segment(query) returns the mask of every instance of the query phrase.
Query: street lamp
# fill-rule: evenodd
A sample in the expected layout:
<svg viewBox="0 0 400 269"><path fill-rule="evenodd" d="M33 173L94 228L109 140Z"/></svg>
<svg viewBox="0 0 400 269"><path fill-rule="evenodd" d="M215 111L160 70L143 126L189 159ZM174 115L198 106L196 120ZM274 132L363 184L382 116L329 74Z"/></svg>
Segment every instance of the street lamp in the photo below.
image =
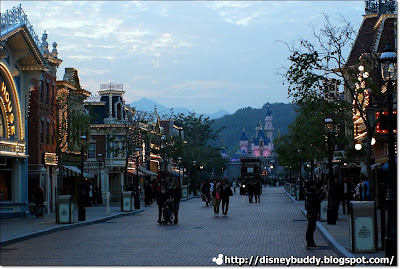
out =
<svg viewBox="0 0 400 269"><path fill-rule="evenodd" d="M98 203L102 204L102 192L101 175L101 159L103 155L101 154L103 153L99 153L97 154L98 158L98 166L99 170L98 174L99 184L99 188L100 198Z"/></svg>
<svg viewBox="0 0 400 269"><path fill-rule="evenodd" d="M87 136L83 135L80 137L81 141L81 166L80 185L80 195L78 213L78 221L85 221L86 219L86 213L84 197L85 198L84 186L83 181L84 183L84 174L83 176L84 170L84 141L86 141L86 137Z"/></svg>
<svg viewBox="0 0 400 269"><path fill-rule="evenodd" d="M136 187L139 185L139 173L138 175L139 170L138 172L139 166L139 158L140 150L139 148L135 148L136 162Z"/></svg>
<svg viewBox="0 0 400 269"><path fill-rule="evenodd" d="M197 183L196 172L196 160L193 161L194 175L194 183L193 181L194 188L193 188L196 196L197 187Z"/></svg>
<svg viewBox="0 0 400 269"><path fill-rule="evenodd" d="M333 120L330 118L326 118L324 122L325 124L325 132L327 135L329 165L328 186L328 198L327 219L327 224L336 224L336 217L334 203L334 195L333 174L332 164L333 154L333 144L331 140L332 140L333 128Z"/></svg>
<svg viewBox="0 0 400 269"><path fill-rule="evenodd" d="M181 188L181 182L180 173L181 169L180 171L181 167L180 168L182 157L178 157L178 162L179 176L179 188Z"/></svg>
<svg viewBox="0 0 400 269"><path fill-rule="evenodd" d="M394 49L389 44L384 50L384 52L379 59L381 66L383 80L387 83L387 89L386 94L387 98L388 118L388 187L386 201L388 213L385 242L385 256L391 258L393 255L395 258L394 265L397 265L397 216L396 193L397 186L396 185L396 175L395 152L395 146L393 122L393 84L397 79L397 68L396 66L397 56Z"/></svg>

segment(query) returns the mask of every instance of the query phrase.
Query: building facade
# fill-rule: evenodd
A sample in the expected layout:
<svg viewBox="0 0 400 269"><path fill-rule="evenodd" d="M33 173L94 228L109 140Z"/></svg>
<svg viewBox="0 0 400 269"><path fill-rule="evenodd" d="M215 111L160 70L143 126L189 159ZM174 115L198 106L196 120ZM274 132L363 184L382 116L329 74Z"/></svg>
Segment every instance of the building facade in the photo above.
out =
<svg viewBox="0 0 400 269"><path fill-rule="evenodd" d="M11 10L1 13L0 60L0 169L0 217L4 218L25 216L28 212L28 131L27 127L28 121L30 90L33 88L34 80L40 78L42 72L46 71L46 61L41 52L39 40L28 20L20 5Z"/></svg>

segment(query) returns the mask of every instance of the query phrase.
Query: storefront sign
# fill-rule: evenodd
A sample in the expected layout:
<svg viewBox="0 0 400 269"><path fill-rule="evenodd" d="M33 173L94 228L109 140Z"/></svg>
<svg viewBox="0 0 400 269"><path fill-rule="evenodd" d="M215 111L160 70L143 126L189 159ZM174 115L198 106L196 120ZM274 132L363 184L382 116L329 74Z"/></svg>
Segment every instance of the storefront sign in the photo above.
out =
<svg viewBox="0 0 400 269"><path fill-rule="evenodd" d="M58 165L58 156L54 153L48 153L46 152L44 157L45 159L45 165L49 165L56 166Z"/></svg>
<svg viewBox="0 0 400 269"><path fill-rule="evenodd" d="M21 113L20 105L17 90L13 78L4 63L0 63L1 70L0 89L0 110L4 111L4 115L5 137L9 139L15 135L18 130L19 140L22 141L23 139Z"/></svg>

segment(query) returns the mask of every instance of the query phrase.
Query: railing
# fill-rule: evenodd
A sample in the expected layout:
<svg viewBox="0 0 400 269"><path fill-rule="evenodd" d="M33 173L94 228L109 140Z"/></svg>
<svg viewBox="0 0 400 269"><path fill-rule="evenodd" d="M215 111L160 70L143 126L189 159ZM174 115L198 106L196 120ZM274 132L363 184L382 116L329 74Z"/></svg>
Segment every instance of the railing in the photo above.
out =
<svg viewBox="0 0 400 269"><path fill-rule="evenodd" d="M23 25L25 25L27 28L31 36L38 47L39 49L41 45L40 41L28 19L27 16L23 10L21 4L19 5L20 6L14 7L10 10L6 10L6 12L4 13L0 13L1 19L0 30L1 28L1 36L2 36L11 31Z"/></svg>

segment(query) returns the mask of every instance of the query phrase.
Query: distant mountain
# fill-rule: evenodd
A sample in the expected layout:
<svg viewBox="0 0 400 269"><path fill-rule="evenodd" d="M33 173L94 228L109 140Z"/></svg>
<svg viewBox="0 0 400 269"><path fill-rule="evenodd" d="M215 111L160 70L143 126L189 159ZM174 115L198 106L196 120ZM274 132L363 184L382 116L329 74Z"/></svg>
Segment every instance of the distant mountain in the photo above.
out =
<svg viewBox="0 0 400 269"><path fill-rule="evenodd" d="M255 129L259 120L264 125L268 104L272 113L274 130L274 138L275 140L279 135L288 134L288 126L296 117L295 107L293 104L277 103L270 104L266 103L261 109L257 109L249 107L240 109L231 115L228 115L215 120L212 127L215 131L223 128L219 135L219 139L215 141L214 145L218 147L222 147L224 142L227 149L226 150L229 156L232 156L239 148L239 140L244 128L248 139L252 139L255 134Z"/></svg>
<svg viewBox="0 0 400 269"><path fill-rule="evenodd" d="M150 99L144 98L140 99L140 100L132 102L130 105L138 110L148 112L153 112L155 107L157 107L158 114L162 117L169 116L171 113L171 108L166 107ZM224 110L220 110L212 114L206 114L204 115L210 117L210 119L216 119L226 115L229 115L230 113ZM185 114L189 114L190 112L188 109L180 107L176 107L178 108L173 108L173 110L174 114L178 114L181 113Z"/></svg>

